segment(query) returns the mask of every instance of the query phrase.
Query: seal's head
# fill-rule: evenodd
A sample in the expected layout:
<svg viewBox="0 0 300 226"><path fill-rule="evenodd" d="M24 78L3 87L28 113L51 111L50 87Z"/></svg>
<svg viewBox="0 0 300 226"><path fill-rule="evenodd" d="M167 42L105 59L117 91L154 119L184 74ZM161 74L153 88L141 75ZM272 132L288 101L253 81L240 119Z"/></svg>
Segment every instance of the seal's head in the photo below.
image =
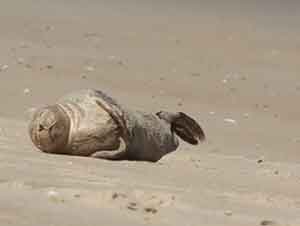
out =
<svg viewBox="0 0 300 226"><path fill-rule="evenodd" d="M39 148L41 151L49 153L66 154L68 150L67 149L68 139L70 131L70 120L68 116L62 108L58 105L51 105L53 106L48 106L40 109L35 112L29 125L29 132L31 139L35 146Z"/></svg>

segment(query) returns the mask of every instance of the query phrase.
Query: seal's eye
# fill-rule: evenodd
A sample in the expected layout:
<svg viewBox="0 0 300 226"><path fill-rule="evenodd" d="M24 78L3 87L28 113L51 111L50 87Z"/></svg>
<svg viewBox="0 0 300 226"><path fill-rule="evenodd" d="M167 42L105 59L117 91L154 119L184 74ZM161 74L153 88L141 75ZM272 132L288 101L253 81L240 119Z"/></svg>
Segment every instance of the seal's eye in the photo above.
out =
<svg viewBox="0 0 300 226"><path fill-rule="evenodd" d="M161 116L159 115L163 112L161 111L160 111L155 114L159 117Z"/></svg>
<svg viewBox="0 0 300 226"><path fill-rule="evenodd" d="M41 124L39 124L39 129L38 130L39 132L45 129L43 125Z"/></svg>

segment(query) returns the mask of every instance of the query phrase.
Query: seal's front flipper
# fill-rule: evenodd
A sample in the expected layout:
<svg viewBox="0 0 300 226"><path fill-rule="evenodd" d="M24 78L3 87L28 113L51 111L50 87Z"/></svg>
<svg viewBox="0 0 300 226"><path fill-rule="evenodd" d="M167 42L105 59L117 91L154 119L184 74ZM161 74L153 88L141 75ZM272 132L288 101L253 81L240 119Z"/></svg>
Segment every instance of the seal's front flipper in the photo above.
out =
<svg viewBox="0 0 300 226"><path fill-rule="evenodd" d="M121 143L119 149L115 150L101 150L96 152L91 155L91 157L95 158L99 158L109 160L126 160L127 158L126 146L123 140L121 138Z"/></svg>
<svg viewBox="0 0 300 226"><path fill-rule="evenodd" d="M205 139L205 134L203 130L197 122L192 118L183 112L173 113L161 111L161 112L156 113L158 117L165 120L171 124L171 131L175 132L180 138L187 142L191 144L196 145L198 144L198 141L204 141Z"/></svg>
<svg viewBox="0 0 300 226"><path fill-rule="evenodd" d="M109 160L126 160L126 153L118 150L116 151L101 151L95 152L95 153L90 156L94 158L99 158Z"/></svg>

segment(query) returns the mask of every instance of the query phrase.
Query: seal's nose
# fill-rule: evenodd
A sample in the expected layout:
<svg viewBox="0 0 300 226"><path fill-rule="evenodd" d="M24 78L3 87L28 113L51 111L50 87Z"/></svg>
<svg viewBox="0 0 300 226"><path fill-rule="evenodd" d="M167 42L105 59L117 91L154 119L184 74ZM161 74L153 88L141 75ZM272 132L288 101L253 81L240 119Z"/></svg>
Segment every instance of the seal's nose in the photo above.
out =
<svg viewBox="0 0 300 226"><path fill-rule="evenodd" d="M45 152L52 153L56 153L61 154L66 152L68 140L70 129L70 120L68 116L60 106L56 105L45 107L40 109L35 112L31 121L29 125L29 133L32 141L36 147Z"/></svg>

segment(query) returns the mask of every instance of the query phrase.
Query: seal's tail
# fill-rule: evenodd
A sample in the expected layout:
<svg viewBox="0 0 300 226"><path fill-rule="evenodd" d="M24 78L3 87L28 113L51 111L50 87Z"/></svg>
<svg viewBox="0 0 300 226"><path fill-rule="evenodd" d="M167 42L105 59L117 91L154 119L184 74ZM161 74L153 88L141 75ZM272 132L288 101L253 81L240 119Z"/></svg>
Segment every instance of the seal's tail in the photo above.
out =
<svg viewBox="0 0 300 226"><path fill-rule="evenodd" d="M201 140L201 142L205 140L205 134L203 130L199 124L192 118L186 114L182 112L174 113L164 112L162 111L157 113L158 117L167 121L171 124L171 131L175 132L180 138L189 143L193 145L197 145Z"/></svg>

